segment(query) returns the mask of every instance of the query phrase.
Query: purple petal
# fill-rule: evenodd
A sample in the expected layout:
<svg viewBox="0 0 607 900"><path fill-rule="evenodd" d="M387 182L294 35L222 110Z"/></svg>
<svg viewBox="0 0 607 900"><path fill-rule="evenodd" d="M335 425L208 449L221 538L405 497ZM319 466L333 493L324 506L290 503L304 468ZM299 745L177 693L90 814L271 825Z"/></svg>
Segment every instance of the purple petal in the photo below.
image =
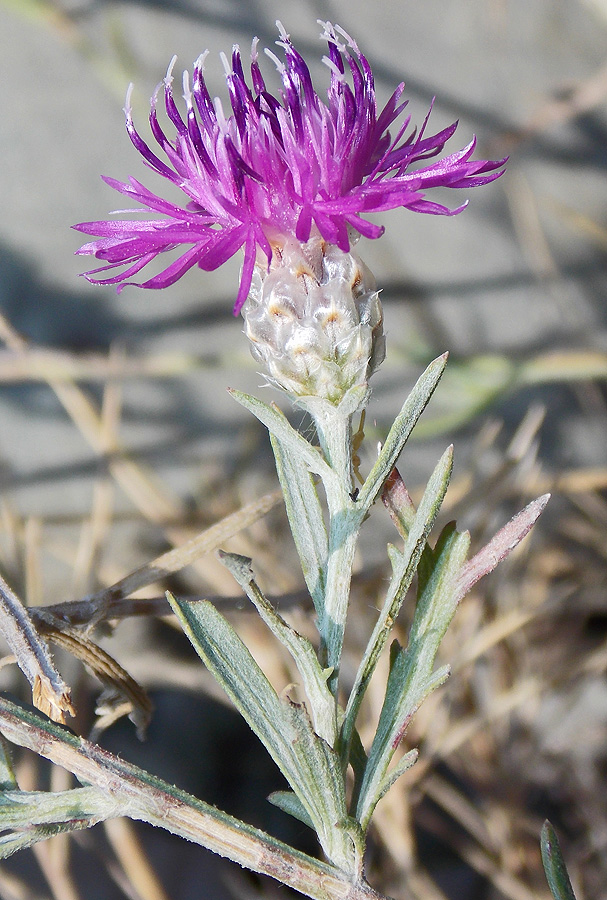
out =
<svg viewBox="0 0 607 900"><path fill-rule="evenodd" d="M155 289L167 287L175 283L184 274L198 262L199 247L193 247L185 253L177 260L171 264L156 276L142 283L123 282L122 288L128 285L132 285L148 289ZM130 271L122 276L124 277L130 276Z"/></svg>
<svg viewBox="0 0 607 900"><path fill-rule="evenodd" d="M414 166L440 153L457 128L456 123L426 138L430 110L417 134L405 116L390 136L388 129L403 115L407 102L401 100L404 86L399 84L381 111L377 107L373 74L368 61L350 36L329 22L323 24L329 55L323 59L330 70L330 84L324 100L314 89L309 67L281 26L279 43L285 64L275 57L283 88L274 94L268 90L259 66L256 39L251 47L250 84L246 80L239 48L234 46L226 77L232 113L224 113L221 102L212 100L203 76L204 54L195 65L190 93L188 78L184 77L185 112L180 112L172 88L172 63L162 85L165 113L175 137L168 135L160 124L156 108L158 90L152 99L148 126L162 156L156 154L135 128L127 97L126 126L130 139L146 165L178 187L186 197L182 206L159 196L131 177L126 183L105 177L110 188L140 204L146 217L138 221L127 209L125 219L79 223L75 229L95 237L76 252L93 255L109 265L88 273L89 277L121 265L127 269L102 281L122 285L161 253L180 248L180 257L140 286L158 289L172 284L196 263L202 269L217 268L244 246L244 261L235 310L239 311L248 292L258 247L271 259L270 234L273 242L295 237L305 243L316 228L326 241L349 250L348 225L369 239L379 239L384 227L366 221L365 214L403 206L419 213L452 216L462 211L465 205L451 209L425 196L434 188L473 188L487 184L501 176L505 161L472 160L475 140L460 150L421 168Z"/></svg>
<svg viewBox="0 0 607 900"><path fill-rule="evenodd" d="M157 253L149 253L149 254L141 256L139 260L130 268L127 271L115 276L105 279L97 279L91 278L92 275L115 268L117 264L112 264L96 269L83 275L92 283L99 284L116 284L140 271L146 264L154 259Z"/></svg>
<svg viewBox="0 0 607 900"><path fill-rule="evenodd" d="M247 240L245 248L245 253L241 276L239 289L233 311L233 315L238 315L247 298L251 284L256 255L255 248L255 239L251 234Z"/></svg>

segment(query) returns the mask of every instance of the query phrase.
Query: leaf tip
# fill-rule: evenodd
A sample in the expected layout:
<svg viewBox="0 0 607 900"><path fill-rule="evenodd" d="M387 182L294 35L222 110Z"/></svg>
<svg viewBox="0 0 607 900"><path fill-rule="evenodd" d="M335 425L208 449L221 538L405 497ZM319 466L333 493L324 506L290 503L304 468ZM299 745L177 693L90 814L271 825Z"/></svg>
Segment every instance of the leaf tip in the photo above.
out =
<svg viewBox="0 0 607 900"><path fill-rule="evenodd" d="M254 575L251 558L247 557L243 555L229 552L218 548L215 555L219 560L231 573L241 585L248 584L254 579Z"/></svg>
<svg viewBox="0 0 607 900"><path fill-rule="evenodd" d="M540 843L542 860L548 884L554 900L576 900L556 832L549 820L545 820L541 830L541 838Z"/></svg>

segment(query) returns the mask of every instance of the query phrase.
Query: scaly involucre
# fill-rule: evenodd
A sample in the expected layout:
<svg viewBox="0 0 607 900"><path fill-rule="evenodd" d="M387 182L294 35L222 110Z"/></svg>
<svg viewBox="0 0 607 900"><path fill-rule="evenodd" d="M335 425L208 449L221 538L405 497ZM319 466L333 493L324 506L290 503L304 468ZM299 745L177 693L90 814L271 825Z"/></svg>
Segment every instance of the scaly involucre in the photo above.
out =
<svg viewBox="0 0 607 900"><path fill-rule="evenodd" d="M218 268L243 246L244 261L234 313L239 311L247 296L258 251L271 262L274 248L293 237L303 243L316 234L347 253L354 232L377 239L385 229L366 220L364 215L399 207L430 214L455 215L466 206L451 209L425 198L426 189L437 187L466 188L485 184L499 177L504 161L471 160L475 139L461 150L426 166L422 162L438 154L457 128L456 122L433 136L425 137L429 113L418 133L415 129L405 137L411 118L406 116L392 138L388 130L407 105L400 100L405 86L400 83L380 113L377 108L373 75L369 63L352 39L340 28L322 22L329 49L324 61L331 72L326 102L315 91L308 67L279 22L284 63L266 49L277 66L283 86L277 97L267 89L258 61L257 40L253 41L250 65L252 88L246 82L238 46L233 47L231 68L222 53L232 112L226 117L220 99L212 99L203 78L205 53L195 64L191 89L187 71L183 77L185 117L177 110L172 89L172 64L152 100L149 121L152 135L166 157L166 162L151 149L134 127L128 96L125 112L129 137L149 167L179 187L189 199L183 208L159 197L131 176L127 184L108 177L104 181L160 218L108 220L78 224L75 229L99 238L81 247L78 254L91 254L107 264L86 274L91 282L154 288L167 288L195 264L206 271ZM130 280L160 254L177 248L181 254L162 271L142 283ZM176 132L173 141L167 137L158 120L155 104L163 86L166 113ZM123 266L119 274L101 278L96 275Z"/></svg>

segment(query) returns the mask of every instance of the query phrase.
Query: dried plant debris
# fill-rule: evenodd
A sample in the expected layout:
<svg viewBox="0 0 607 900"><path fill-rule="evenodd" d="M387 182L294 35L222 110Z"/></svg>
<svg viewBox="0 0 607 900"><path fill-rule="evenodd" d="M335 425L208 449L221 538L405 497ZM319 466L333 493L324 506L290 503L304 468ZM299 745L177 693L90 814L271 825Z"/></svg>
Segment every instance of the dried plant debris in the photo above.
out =
<svg viewBox="0 0 607 900"><path fill-rule="evenodd" d="M0 576L0 631L14 654L16 661L31 685L33 702L35 706L55 721L65 723L65 714L73 716L75 712L71 701L71 693L68 686L63 680L56 668L44 640L36 630L26 609L18 597Z"/></svg>

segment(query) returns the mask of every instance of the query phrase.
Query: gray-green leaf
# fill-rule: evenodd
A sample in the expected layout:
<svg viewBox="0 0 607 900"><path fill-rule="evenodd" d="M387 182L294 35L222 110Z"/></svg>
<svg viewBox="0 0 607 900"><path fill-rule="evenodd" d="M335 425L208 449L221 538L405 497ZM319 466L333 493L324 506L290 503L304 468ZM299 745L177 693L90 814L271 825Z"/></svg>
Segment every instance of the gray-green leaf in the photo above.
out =
<svg viewBox="0 0 607 900"><path fill-rule="evenodd" d="M357 807L357 817L365 829L384 788L387 769L395 751L414 713L426 697L448 677L448 667L434 671L435 658L442 639L455 611L459 597L456 590L457 578L465 561L469 547L469 534L459 534L452 526L446 526L433 553L433 567L420 586L420 593L406 649L400 648L393 655L385 696L376 734L373 741Z"/></svg>
<svg viewBox="0 0 607 900"><path fill-rule="evenodd" d="M218 556L255 606L263 620L277 638L290 652L298 668L309 703L315 731L333 748L337 735L336 704L327 684L331 669L322 669L312 643L296 631L279 615L266 598L255 581L250 558L219 551Z"/></svg>
<svg viewBox="0 0 607 900"><path fill-rule="evenodd" d="M320 451L314 447L298 432L291 426L286 417L275 405L271 406L252 396L233 389L229 392L234 399L251 412L268 430L273 435L304 462L310 471L322 477L323 481L336 481L337 477L323 457Z"/></svg>
<svg viewBox="0 0 607 900"><path fill-rule="evenodd" d="M320 620L324 614L324 602L326 583L326 571L328 552L328 537L315 483L307 467L302 463L297 455L292 453L282 440L271 434L270 438L275 457L278 476L285 498L285 503L290 526L301 563L303 574Z"/></svg>
<svg viewBox="0 0 607 900"><path fill-rule="evenodd" d="M444 354L431 363L417 381L390 430L380 453L359 494L358 505L361 510L367 511L381 491L413 429L430 399L445 369L448 355Z"/></svg>
<svg viewBox="0 0 607 900"><path fill-rule="evenodd" d="M353 688L348 701L342 732L343 751L349 748L350 738L362 699L381 653L389 638L392 628L417 568L448 486L452 465L452 448L448 448L439 461L429 481L411 527L402 553L394 548L389 551L393 574L385 601L358 670Z"/></svg>
<svg viewBox="0 0 607 900"><path fill-rule="evenodd" d="M328 858L342 870L354 873L354 850L351 839L335 826L347 818L344 781L336 754L326 742L315 733L304 707L278 695L246 647L227 620L208 601L182 602L167 594L170 603L191 642L209 670L228 695L243 717L262 742L296 794L313 823L322 847Z"/></svg>

